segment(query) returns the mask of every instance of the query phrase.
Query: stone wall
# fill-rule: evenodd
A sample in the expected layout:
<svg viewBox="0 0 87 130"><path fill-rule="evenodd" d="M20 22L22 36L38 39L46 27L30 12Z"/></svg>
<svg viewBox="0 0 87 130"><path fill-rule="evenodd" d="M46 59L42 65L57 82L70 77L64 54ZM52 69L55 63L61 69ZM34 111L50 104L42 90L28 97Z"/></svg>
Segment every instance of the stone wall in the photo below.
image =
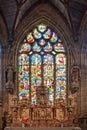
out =
<svg viewBox="0 0 87 130"><path fill-rule="evenodd" d="M81 115L85 115L83 114L87 113L87 13L86 11L81 25L80 32L81 37L79 42L81 45Z"/></svg>

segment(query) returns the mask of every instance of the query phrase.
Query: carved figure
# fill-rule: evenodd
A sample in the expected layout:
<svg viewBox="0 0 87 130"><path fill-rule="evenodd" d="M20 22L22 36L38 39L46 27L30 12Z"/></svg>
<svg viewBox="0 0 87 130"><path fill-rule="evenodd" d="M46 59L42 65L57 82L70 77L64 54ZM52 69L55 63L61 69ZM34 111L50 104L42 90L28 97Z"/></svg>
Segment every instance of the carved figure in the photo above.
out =
<svg viewBox="0 0 87 130"><path fill-rule="evenodd" d="M80 68L77 66L73 66L71 72L71 82L79 82L80 80Z"/></svg>
<svg viewBox="0 0 87 130"><path fill-rule="evenodd" d="M73 66L71 70L71 92L73 93L77 92L80 86L80 68L77 66Z"/></svg>
<svg viewBox="0 0 87 130"><path fill-rule="evenodd" d="M6 72L6 88L9 90L13 90L14 86L14 73L12 65L9 65Z"/></svg>

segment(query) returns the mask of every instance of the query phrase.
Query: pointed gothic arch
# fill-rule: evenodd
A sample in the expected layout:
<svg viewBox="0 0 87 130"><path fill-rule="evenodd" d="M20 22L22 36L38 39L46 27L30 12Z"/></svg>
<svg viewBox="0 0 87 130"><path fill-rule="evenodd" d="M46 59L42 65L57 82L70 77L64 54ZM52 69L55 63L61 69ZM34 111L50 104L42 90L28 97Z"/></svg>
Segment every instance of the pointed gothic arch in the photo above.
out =
<svg viewBox="0 0 87 130"><path fill-rule="evenodd" d="M67 80L66 76L67 64L67 57L66 50L62 41L60 37L51 27L44 25L46 24L41 23L31 30L25 37L20 45L18 53L18 91L20 100L24 95L25 95L30 98L31 102L31 104L35 104L37 103L36 98L36 88L42 86L47 86L47 88L49 91L49 99L48 103L50 104L54 104L54 100L58 99L59 98L61 94L64 99L66 99L66 88Z"/></svg>

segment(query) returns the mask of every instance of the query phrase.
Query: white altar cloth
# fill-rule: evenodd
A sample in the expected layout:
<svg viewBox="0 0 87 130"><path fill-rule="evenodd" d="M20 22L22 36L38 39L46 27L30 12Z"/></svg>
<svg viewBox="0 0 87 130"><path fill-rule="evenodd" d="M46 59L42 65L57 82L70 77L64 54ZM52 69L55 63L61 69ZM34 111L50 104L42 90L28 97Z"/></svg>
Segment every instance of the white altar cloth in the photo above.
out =
<svg viewBox="0 0 87 130"><path fill-rule="evenodd" d="M35 127L6 127L5 130L81 130L81 128L79 127L43 127L39 128Z"/></svg>

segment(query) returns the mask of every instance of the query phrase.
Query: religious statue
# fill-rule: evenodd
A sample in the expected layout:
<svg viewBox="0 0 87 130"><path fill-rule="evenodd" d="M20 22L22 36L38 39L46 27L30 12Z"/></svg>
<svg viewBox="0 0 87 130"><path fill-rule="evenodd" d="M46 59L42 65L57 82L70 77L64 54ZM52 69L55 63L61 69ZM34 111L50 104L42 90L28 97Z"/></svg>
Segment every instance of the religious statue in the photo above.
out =
<svg viewBox="0 0 87 130"><path fill-rule="evenodd" d="M74 65L71 70L71 77L70 81L71 87L71 92L73 93L77 92L78 88L79 90L80 84L80 70L79 66L76 66Z"/></svg>
<svg viewBox="0 0 87 130"><path fill-rule="evenodd" d="M12 92L14 88L14 85L15 73L13 69L13 67L14 66L10 65L7 67L6 74L6 88L9 92L13 93Z"/></svg>

